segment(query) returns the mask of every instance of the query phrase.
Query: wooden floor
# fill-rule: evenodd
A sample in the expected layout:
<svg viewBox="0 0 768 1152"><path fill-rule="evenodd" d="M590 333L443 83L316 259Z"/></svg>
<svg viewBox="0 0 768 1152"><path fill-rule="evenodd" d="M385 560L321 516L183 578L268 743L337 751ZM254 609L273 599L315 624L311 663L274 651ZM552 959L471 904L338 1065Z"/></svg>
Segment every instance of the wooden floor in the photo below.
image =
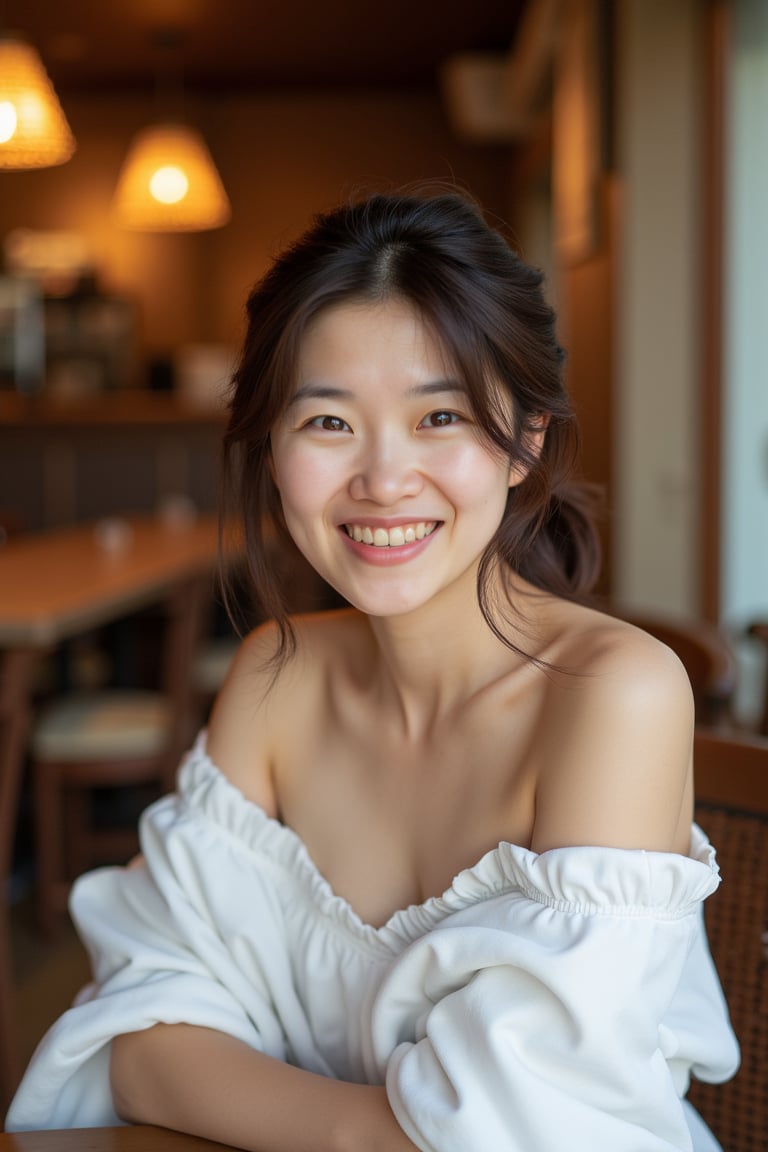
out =
<svg viewBox="0 0 768 1152"><path fill-rule="evenodd" d="M44 941L35 926L33 901L26 897L12 908L12 945L16 988L14 1025L20 1067L25 1067L43 1034L59 1015L69 1007L76 993L90 978L87 955L69 921L51 943Z"/></svg>

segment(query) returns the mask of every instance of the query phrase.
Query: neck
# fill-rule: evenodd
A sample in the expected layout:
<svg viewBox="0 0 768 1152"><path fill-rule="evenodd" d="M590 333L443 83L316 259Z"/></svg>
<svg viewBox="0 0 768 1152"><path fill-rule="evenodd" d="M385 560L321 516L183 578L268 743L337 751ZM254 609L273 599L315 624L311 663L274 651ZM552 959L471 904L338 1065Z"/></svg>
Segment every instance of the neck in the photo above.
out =
<svg viewBox="0 0 768 1152"><path fill-rule="evenodd" d="M411 742L425 739L443 721L484 688L523 663L523 659L495 636L481 613L473 586L454 589L451 594L431 602L414 612L394 617L367 617L377 650L375 674L378 678L383 709L393 709L401 718L404 737ZM524 650L529 650L531 641L515 631L509 638Z"/></svg>

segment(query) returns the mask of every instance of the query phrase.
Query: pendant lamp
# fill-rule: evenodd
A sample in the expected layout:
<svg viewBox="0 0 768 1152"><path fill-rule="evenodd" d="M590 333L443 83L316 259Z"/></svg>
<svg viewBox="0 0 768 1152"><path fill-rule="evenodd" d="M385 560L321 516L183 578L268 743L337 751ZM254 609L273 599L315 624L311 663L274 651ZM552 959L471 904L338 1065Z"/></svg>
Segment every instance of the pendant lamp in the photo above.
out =
<svg viewBox="0 0 768 1152"><path fill-rule="evenodd" d="M166 122L143 129L133 138L116 187L114 206L117 222L125 228L149 231L200 231L218 228L227 223L231 215L230 203L205 141L199 132L184 123Z"/></svg>
<svg viewBox="0 0 768 1152"><path fill-rule="evenodd" d="M33 169L59 165L69 160L76 149L76 143L53 87L37 51L19 33L3 32L0 36L0 169L13 170Z"/></svg>
<svg viewBox="0 0 768 1152"><path fill-rule="evenodd" d="M230 203L208 148L200 132L190 125L182 113L184 98L181 65L181 34L178 29L166 28L156 30L153 39L156 55L156 100L160 114L157 123L138 132L131 143L118 180L113 205L117 223L125 228L157 232L188 232L215 229L227 223L231 215Z"/></svg>

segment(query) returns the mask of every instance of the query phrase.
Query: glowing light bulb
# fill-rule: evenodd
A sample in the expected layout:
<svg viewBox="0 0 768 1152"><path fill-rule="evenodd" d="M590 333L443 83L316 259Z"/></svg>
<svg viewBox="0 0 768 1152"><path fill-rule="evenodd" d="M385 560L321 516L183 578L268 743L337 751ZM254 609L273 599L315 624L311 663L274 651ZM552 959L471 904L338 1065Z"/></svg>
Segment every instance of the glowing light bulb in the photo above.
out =
<svg viewBox="0 0 768 1152"><path fill-rule="evenodd" d="M192 128L179 123L160 123L140 130L132 140L119 177L114 199L116 219L123 227L146 231L202 231L222 226L230 219L231 208L217 171L202 136Z"/></svg>
<svg viewBox="0 0 768 1152"><path fill-rule="evenodd" d="M155 199L164 204L174 204L180 202L187 194L189 187L189 181L182 169L174 165L166 165L156 170L150 180L150 192Z"/></svg>
<svg viewBox="0 0 768 1152"><path fill-rule="evenodd" d="M12 139L16 131L18 119L16 109L13 103L9 101L4 101L0 103L0 143L5 143Z"/></svg>

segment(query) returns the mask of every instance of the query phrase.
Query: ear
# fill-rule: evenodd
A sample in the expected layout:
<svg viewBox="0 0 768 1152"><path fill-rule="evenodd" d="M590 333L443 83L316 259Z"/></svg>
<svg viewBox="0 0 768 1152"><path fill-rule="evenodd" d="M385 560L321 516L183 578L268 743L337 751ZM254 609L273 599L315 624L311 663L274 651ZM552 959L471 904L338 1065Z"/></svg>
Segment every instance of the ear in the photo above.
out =
<svg viewBox="0 0 768 1152"><path fill-rule="evenodd" d="M542 450L546 433L550 420L550 416L547 412L538 415L532 420L530 429L525 438L526 448L531 458L538 459ZM529 461L520 460L512 464L510 468L508 486L512 488L520 484L527 476L531 466Z"/></svg>

